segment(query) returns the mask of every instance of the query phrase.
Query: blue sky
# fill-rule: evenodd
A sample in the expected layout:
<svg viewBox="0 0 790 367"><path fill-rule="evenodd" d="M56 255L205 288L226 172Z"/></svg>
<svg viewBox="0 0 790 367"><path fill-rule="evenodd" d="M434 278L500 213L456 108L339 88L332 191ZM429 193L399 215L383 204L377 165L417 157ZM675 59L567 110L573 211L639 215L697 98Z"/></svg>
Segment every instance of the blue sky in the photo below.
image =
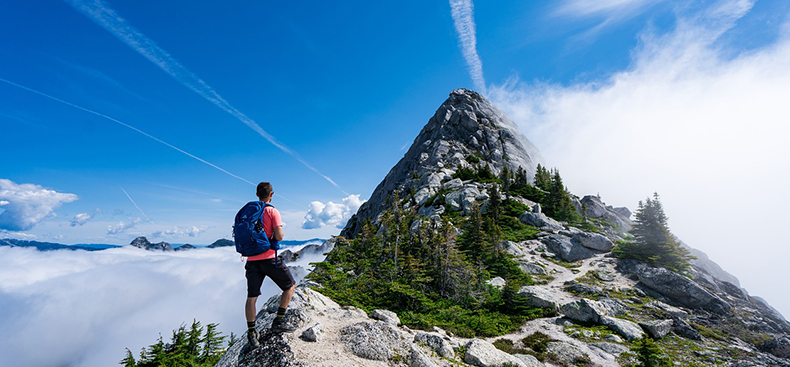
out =
<svg viewBox="0 0 790 367"><path fill-rule="evenodd" d="M777 230L790 218L784 212L790 153L785 143L790 54L787 2L734 0L704 1L620 0L509 1L477 2L455 0L448 2L200 2L5 0L0 5L0 121L3 153L0 157L0 236L61 242L126 244L139 235L175 243L207 244L229 235L232 217L243 203L254 198L252 182L273 181L276 201L286 223L286 238L301 239L332 236L393 166L451 90L462 87L478 89L512 117L552 166L560 169L570 190L579 195L599 193L608 204L631 207L657 190L661 194L674 232L743 279L758 272L763 277L783 276L778 263L766 274L763 253L790 256L788 243ZM113 14L111 23L101 24L102 14ZM746 289L761 289L757 276ZM755 254L744 258L746 244Z"/></svg>

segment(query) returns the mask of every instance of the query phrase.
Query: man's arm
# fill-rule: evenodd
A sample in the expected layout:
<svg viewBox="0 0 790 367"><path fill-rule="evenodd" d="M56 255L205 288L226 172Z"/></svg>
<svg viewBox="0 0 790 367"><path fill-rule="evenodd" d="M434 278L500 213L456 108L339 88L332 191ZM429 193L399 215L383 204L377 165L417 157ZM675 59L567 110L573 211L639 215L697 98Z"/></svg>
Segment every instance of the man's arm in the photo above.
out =
<svg viewBox="0 0 790 367"><path fill-rule="evenodd" d="M278 226L273 228L273 239L279 242L280 241L284 238L283 226Z"/></svg>

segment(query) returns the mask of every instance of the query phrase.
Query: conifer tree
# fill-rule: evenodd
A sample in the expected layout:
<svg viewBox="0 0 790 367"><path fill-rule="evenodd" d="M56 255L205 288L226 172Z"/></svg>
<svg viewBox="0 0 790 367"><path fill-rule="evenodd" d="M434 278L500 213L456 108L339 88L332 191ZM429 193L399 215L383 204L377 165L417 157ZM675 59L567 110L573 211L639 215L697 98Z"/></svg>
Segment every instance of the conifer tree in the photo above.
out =
<svg viewBox="0 0 790 367"><path fill-rule="evenodd" d="M137 365L134 357L133 356L131 351L127 348L126 349L126 355L124 359L120 361L120 364L125 367L136 367Z"/></svg>
<svg viewBox="0 0 790 367"><path fill-rule="evenodd" d="M668 218L664 212L658 193L654 193L653 199L647 198L644 202L640 201L635 214L635 223L631 232L634 237L634 241L623 245L617 251L618 256L626 258L632 258L643 261L653 266L661 266L676 272L684 272L689 266L689 260L694 258L687 249L682 247L671 233L668 227Z"/></svg>
<svg viewBox="0 0 790 367"><path fill-rule="evenodd" d="M552 174L544 167L539 164L537 166L536 173L534 179L535 186L545 191L550 191L552 184Z"/></svg>

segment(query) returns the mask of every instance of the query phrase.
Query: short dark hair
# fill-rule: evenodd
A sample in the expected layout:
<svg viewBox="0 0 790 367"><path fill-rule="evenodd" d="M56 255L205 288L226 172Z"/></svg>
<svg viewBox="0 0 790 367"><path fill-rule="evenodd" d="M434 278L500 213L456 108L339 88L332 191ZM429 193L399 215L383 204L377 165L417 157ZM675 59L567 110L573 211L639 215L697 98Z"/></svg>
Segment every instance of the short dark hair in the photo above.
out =
<svg viewBox="0 0 790 367"><path fill-rule="evenodd" d="M273 189L271 183L267 182L260 182L257 186L256 193L257 197L261 200L266 200L264 199L268 198L269 194L273 192Z"/></svg>

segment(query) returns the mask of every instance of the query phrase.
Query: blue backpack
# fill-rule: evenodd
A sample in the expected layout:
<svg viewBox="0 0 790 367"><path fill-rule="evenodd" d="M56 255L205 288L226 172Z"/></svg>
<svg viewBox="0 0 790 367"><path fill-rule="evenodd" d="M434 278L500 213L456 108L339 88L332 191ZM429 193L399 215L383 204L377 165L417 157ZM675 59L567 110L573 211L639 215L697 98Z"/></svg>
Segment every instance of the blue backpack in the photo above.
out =
<svg viewBox="0 0 790 367"><path fill-rule="evenodd" d="M243 206L236 215L233 229L233 233L237 252L246 257L258 255L263 253L271 249L275 251L279 249L278 241L269 238L263 229L262 220L264 210L267 206L274 207L273 205L259 201L251 201Z"/></svg>

